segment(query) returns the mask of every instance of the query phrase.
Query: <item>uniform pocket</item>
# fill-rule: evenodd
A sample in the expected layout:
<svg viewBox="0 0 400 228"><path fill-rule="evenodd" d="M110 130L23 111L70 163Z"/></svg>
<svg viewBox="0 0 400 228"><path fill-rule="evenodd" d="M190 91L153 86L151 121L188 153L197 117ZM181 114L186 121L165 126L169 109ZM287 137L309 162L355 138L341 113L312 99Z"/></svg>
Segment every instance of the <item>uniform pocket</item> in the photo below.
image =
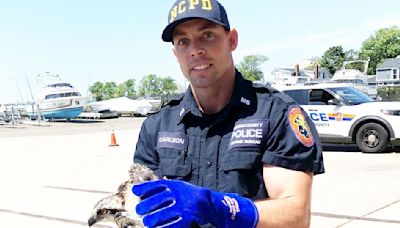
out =
<svg viewBox="0 0 400 228"><path fill-rule="evenodd" d="M223 162L221 166L222 172L220 178L224 180L224 182L220 184L220 188L225 192L234 192L246 197L254 199L258 198L260 195L264 196L265 190L262 174L262 167L261 154L257 148L235 148L228 151L223 158Z"/></svg>
<svg viewBox="0 0 400 228"><path fill-rule="evenodd" d="M224 159L221 167L223 171L238 170L243 170L260 169L261 165L261 155L257 149L251 148L234 148L236 149L229 150Z"/></svg>
<svg viewBox="0 0 400 228"><path fill-rule="evenodd" d="M189 175L190 174L192 169L191 166L191 162L185 151L177 149L169 148L160 148L159 150L160 166L161 175L166 177L170 179L186 179Z"/></svg>

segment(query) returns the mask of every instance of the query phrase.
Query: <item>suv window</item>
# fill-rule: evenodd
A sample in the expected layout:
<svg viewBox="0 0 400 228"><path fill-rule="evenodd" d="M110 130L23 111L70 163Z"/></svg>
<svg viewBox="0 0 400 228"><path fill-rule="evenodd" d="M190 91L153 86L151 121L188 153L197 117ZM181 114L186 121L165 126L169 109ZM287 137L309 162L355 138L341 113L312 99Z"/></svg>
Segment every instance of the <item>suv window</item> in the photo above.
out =
<svg viewBox="0 0 400 228"><path fill-rule="evenodd" d="M312 90L310 94L310 105L327 105L329 100L334 98L335 97L328 92L322 89L314 89L316 90Z"/></svg>
<svg viewBox="0 0 400 228"><path fill-rule="evenodd" d="M347 102L352 105L355 105L368 102L372 102L373 100L365 94L362 92L352 87L340 87L336 88L330 88L331 91L337 94L343 99Z"/></svg>
<svg viewBox="0 0 400 228"><path fill-rule="evenodd" d="M302 105L308 105L309 101L309 91L307 90L289 90L287 91L283 91L283 93L289 96L296 101L297 104Z"/></svg>
<svg viewBox="0 0 400 228"><path fill-rule="evenodd" d="M334 99L334 96L325 90L323 89L316 89L309 91L311 90L305 89L299 89L297 90L291 90L283 91L283 93L288 95L293 99L295 100L297 104L302 105L326 105L328 104L328 100L333 99Z"/></svg>

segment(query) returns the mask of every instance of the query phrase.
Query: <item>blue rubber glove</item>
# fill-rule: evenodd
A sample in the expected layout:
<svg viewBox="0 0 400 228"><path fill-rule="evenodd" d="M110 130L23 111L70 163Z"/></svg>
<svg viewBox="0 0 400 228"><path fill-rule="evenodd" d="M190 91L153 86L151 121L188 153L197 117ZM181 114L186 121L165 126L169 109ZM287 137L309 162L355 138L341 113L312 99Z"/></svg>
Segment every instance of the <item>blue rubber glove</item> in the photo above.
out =
<svg viewBox="0 0 400 228"><path fill-rule="evenodd" d="M147 182L133 186L132 190L135 195L139 196L142 200L136 207L137 214L144 215L143 222L146 227L189 227L194 223L201 225L210 223L217 227L245 227L254 228L258 221L258 212L254 204L251 200L236 194L216 192L205 188L193 185L183 181L173 180L159 180Z"/></svg>

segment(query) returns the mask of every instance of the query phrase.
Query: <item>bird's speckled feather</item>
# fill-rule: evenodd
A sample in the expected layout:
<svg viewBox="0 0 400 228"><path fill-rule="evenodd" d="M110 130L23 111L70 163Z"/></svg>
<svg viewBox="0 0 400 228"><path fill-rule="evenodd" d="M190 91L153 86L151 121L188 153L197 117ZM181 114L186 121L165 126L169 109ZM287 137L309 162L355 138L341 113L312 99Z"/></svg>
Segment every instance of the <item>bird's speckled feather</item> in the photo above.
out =
<svg viewBox="0 0 400 228"><path fill-rule="evenodd" d="M129 170L129 180L126 181L119 186L117 192L114 194L101 199L98 202L94 207L92 214L88 221L88 225L91 226L99 222L114 222L120 228L140 228L144 227L141 217L136 214L135 209L136 205L140 202L140 198L134 195L131 190L133 185L136 184L142 183L146 181L157 180L157 176L148 168L142 165L138 164L133 164Z"/></svg>

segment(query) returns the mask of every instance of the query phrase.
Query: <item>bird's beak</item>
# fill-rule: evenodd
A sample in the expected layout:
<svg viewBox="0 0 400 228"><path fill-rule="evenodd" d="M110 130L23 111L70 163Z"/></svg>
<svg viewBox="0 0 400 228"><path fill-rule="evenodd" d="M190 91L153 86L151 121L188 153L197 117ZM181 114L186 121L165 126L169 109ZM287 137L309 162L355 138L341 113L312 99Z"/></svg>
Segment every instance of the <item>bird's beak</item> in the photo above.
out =
<svg viewBox="0 0 400 228"><path fill-rule="evenodd" d="M88 226L90 226L94 225L97 221L97 219L93 216L89 218L88 222Z"/></svg>

